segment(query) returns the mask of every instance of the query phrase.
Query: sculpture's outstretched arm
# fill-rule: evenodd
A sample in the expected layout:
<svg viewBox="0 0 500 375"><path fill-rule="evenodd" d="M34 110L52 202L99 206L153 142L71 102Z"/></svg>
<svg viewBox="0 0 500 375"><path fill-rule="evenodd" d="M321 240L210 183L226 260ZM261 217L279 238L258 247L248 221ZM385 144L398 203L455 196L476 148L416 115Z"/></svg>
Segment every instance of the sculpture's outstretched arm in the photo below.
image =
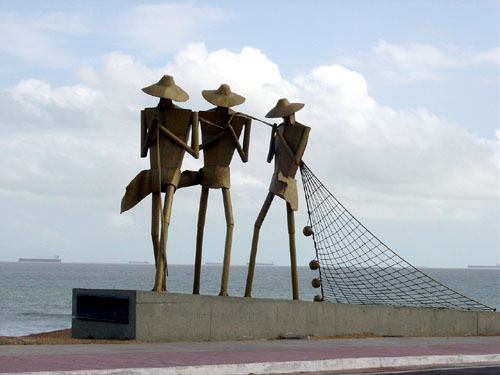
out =
<svg viewBox="0 0 500 375"><path fill-rule="evenodd" d="M278 133L276 124L274 124L270 139L269 152L268 151L267 162L270 164L275 154L275 146L274 144L275 134Z"/></svg>
<svg viewBox="0 0 500 375"><path fill-rule="evenodd" d="M148 150L152 143L154 138L155 132L158 122L157 118L153 118L149 127L148 127L146 123L146 119L144 115L141 115L141 157L146 157Z"/></svg>
<svg viewBox="0 0 500 375"><path fill-rule="evenodd" d="M303 155L308 141L309 135L311 128L307 127L305 127L303 134L295 155L295 163L300 166L301 160Z"/></svg>
<svg viewBox="0 0 500 375"><path fill-rule="evenodd" d="M246 160L243 161L246 162L248 161L249 153L250 134L251 132L251 119L247 119L245 122L244 126L245 126L244 136L243 143L243 150L246 156Z"/></svg>
<svg viewBox="0 0 500 375"><path fill-rule="evenodd" d="M191 147L190 147L181 139L164 126L160 124L158 125L161 132L163 133L175 143L186 151L194 157L197 158L199 157L198 134L198 115L196 111L193 115Z"/></svg>
<svg viewBox="0 0 500 375"><path fill-rule="evenodd" d="M140 114L141 128L141 157L146 157L148 148L144 148L145 143L147 134L147 127L146 122L145 115L143 110L142 109Z"/></svg>
<svg viewBox="0 0 500 375"><path fill-rule="evenodd" d="M295 164L300 165L301 159L306 147L309 135L310 129L309 127L305 127L304 131L302 135L301 140L298 147L297 146L297 151L294 153L290 147L281 133L277 131L276 133L288 153L294 161Z"/></svg>
<svg viewBox="0 0 500 375"><path fill-rule="evenodd" d="M192 127L191 140L191 149L193 150L193 154L192 154L197 160L199 157L199 119L198 112L193 112L191 120Z"/></svg>
<svg viewBox="0 0 500 375"><path fill-rule="evenodd" d="M243 149L242 147L232 125L228 122L228 128L232 139L240 156L241 159L245 164L248 160L248 156L250 136L251 126L251 119L246 119L244 124L245 132L244 130Z"/></svg>
<svg viewBox="0 0 500 375"><path fill-rule="evenodd" d="M226 135L226 131L225 130L221 130L221 131L211 138L206 141L207 142L202 143L199 147L200 150L204 149L208 147L212 144L218 140L222 137Z"/></svg>

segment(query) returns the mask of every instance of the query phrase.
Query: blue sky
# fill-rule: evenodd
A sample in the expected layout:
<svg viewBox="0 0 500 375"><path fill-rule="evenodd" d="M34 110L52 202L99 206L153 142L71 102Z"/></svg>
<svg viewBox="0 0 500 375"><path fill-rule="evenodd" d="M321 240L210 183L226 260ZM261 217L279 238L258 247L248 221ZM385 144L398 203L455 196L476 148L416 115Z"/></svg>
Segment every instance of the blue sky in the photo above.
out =
<svg viewBox="0 0 500 375"><path fill-rule="evenodd" d="M15 260L20 256L49 256L56 253L68 261L125 262L135 258L152 261L149 237L149 203L144 203L133 212L117 215L119 201L128 182L148 161L138 159L138 110L156 103L139 90L167 74L171 74L191 96L185 107L200 109L208 108L199 91L214 88L224 81L248 99L241 109L261 118L281 96L307 104L297 119L313 128L305 158L321 179L363 222L405 258L418 265L458 267L473 263L495 263L499 261L498 139L499 117L499 1L306 1L203 2L61 1L39 2L0 2L0 142L5 154L0 166L0 200L7 213L1 220L0 260ZM252 137L250 162L245 165L234 159L232 192L236 223L233 261L239 265L247 262L252 224L264 197L273 168L264 162L268 131L255 124ZM184 243L194 234L199 190L195 188L176 195L169 246L172 263L192 263L195 247ZM278 202L264 225L263 246L274 250L261 254L263 261L287 264L284 208ZM207 261L220 261L223 233L216 227L223 222L220 192L212 191L209 211L215 225L207 239ZM311 244L301 237L299 259L304 265L311 257ZM298 229L305 221L303 201L297 221ZM186 159L185 168L200 167L199 162Z"/></svg>
<svg viewBox="0 0 500 375"><path fill-rule="evenodd" d="M132 54L149 66L161 66L185 43L191 41L203 41L209 50L226 49L234 52L246 45L257 47L268 57L279 65L282 76L288 78L319 65L341 62L360 71L368 80L370 93L380 102L395 108L424 107L460 123L468 129L482 136L493 137L496 125L494 119L498 118L498 93L497 80L498 66L494 64L474 64L437 60L429 64L435 78L423 80L404 78L406 71L399 72L401 81L396 84L381 73L392 68L390 58L381 51L375 52L380 41L408 47L413 43L431 46L443 53L443 58L462 60L477 53L495 48L498 44L499 11L497 1L472 2L468 1L376 1L316 1L313 6L303 1L284 1L229 2L211 1L182 3L184 19L180 30L190 30L170 38L166 36L159 46L152 47L157 37L145 43L140 32L130 32L149 22L168 23L168 17L162 22L160 14L153 14L158 20L142 19L138 20L131 16L140 8L162 8L163 2L136 2L132 1L82 2L67 1L35 2L0 3L2 18L6 21L0 75L0 83L9 86L26 77L45 79L54 84L70 84L75 82L75 67L84 64L96 65L103 54L115 51ZM481 101L481 111L471 108L471 97ZM21 36L12 36L17 30L9 31L9 23L24 31ZM29 43L42 42L33 48ZM169 2L171 7L176 7L176 2ZM193 18L189 19L189 12L193 12ZM453 91L453 101L448 97Z"/></svg>

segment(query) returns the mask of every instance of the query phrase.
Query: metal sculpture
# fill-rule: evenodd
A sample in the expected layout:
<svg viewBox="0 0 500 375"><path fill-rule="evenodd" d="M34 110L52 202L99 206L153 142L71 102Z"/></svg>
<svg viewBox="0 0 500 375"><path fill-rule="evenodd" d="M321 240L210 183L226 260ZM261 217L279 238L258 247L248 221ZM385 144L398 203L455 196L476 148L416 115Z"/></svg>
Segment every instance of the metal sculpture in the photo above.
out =
<svg viewBox="0 0 500 375"><path fill-rule="evenodd" d="M304 234L312 235L317 259L310 261L311 270L319 270L319 279L313 279L313 287L321 287L321 295L315 296L315 301L326 301L338 303L380 305L483 311L495 311L495 309L468 297L444 285L418 269L402 258L386 245L353 216L328 190L306 165L301 163L301 172L309 218L309 226L304 227Z"/></svg>
<svg viewBox="0 0 500 375"><path fill-rule="evenodd" d="M146 108L141 111L141 157L146 157L150 149L150 169L141 171L128 185L121 203L121 212L128 211L148 195L152 193L152 209L151 232L156 268L154 291L166 291L166 284L165 275L167 271L166 246L172 206L173 197L181 177L181 165L186 151L195 158L199 158L198 121L198 113L174 105L172 101L185 102L189 97L187 93L175 84L173 77L165 75L156 83L142 89L145 93L160 98L158 105L153 108ZM161 192L165 192L164 205L162 210ZM186 145L191 131L191 146ZM161 234L158 230L161 222Z"/></svg>
<svg viewBox="0 0 500 375"><path fill-rule="evenodd" d="M325 187L302 160L309 136L310 128L295 121L295 113L304 107L303 103L289 103L287 99L280 99L265 117L270 118L283 118L283 123L278 126L229 109L244 102L245 98L232 92L228 85L223 84L216 90L203 90L202 96L217 107L199 113L173 105L173 101L184 102L190 97L176 84L172 77L165 74L157 83L142 89L145 93L160 98L158 106L141 110L141 157L150 156L150 169L141 171L127 186L121 204L121 212L129 210L151 193L152 197L151 233L156 269L153 291L166 291L166 275L167 269L166 246L174 193L176 189L200 184L202 188L198 217L193 294L199 294L203 239L209 189L222 189L226 222L226 233L220 295L227 295L233 229L234 225L230 193L230 165L235 149L244 163L248 161L251 119L264 123L272 128L267 162L276 161L268 193L255 223L245 293L245 298L251 295L260 229L276 194L286 201L293 300L299 299L296 257L294 211L298 210L298 197L295 176L300 167L310 223L302 229L305 236L312 236L317 257L308 264L312 270L319 270L319 277L312 279L312 287L321 288L321 295L316 295L313 300L357 304L375 304L396 306L440 308L466 310L490 311L495 309L467 297L447 287L414 267L389 248L358 221ZM199 159L199 150L204 150L204 166L198 171L181 171L185 151ZM200 146L198 126L202 127L202 142ZM161 197L162 191L165 195L163 208ZM239 139L244 132L242 147ZM187 144L191 132L191 146Z"/></svg>
<svg viewBox="0 0 500 375"><path fill-rule="evenodd" d="M267 162L270 163L274 156L275 168L271 181L268 194L255 223L245 292L245 297L251 297L251 293L258 243L260 229L275 195L279 196L286 201L290 257L293 300L299 299L296 257L294 213L298 208L298 197L295 176L307 144L310 128L295 121L295 113L305 105L301 103L291 103L285 98L279 100L274 108L269 111L266 118L283 118L283 123L278 126L274 125L271 136Z"/></svg>
<svg viewBox="0 0 500 375"><path fill-rule="evenodd" d="M201 92L205 99L216 107L206 111L200 111L199 116L202 135L202 143L199 148L203 151L204 167L197 171L183 171L179 188L200 184L202 186L199 209L196 244L195 267L193 286L193 294L199 294L204 228L209 193L209 189L221 189L223 198L226 222L226 231L221 289L219 295L226 296L227 292L233 229L234 225L230 193L230 164L235 150L237 150L240 157L245 164L248 160L248 155L251 125L251 120L232 111L230 107L241 104L245 101L244 97L232 92L228 84L223 84L216 90L205 90ZM239 142L239 138L242 132L244 127L243 147Z"/></svg>

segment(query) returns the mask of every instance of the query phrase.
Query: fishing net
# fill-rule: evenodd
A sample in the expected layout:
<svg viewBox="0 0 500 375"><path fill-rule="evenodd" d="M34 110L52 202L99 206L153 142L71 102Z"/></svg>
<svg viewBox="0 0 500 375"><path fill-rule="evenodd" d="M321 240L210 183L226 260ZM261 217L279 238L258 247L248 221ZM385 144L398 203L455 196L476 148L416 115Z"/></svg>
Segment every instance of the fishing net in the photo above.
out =
<svg viewBox="0 0 500 375"><path fill-rule="evenodd" d="M309 217L309 224L313 230L313 239L319 268L323 300L340 303L382 305L470 310L495 311L495 309L469 298L447 287L411 265L382 242L352 215L327 189L306 165L301 163L301 173Z"/></svg>

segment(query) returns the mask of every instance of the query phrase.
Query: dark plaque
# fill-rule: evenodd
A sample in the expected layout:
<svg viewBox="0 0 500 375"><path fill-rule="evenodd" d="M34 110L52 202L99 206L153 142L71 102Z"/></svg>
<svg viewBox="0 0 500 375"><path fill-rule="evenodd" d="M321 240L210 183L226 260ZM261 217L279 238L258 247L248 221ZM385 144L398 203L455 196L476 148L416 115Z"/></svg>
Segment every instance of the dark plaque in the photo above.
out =
<svg viewBox="0 0 500 375"><path fill-rule="evenodd" d="M95 295L87 294L77 295L77 308L76 317L77 319L129 324L129 296L123 296Z"/></svg>

